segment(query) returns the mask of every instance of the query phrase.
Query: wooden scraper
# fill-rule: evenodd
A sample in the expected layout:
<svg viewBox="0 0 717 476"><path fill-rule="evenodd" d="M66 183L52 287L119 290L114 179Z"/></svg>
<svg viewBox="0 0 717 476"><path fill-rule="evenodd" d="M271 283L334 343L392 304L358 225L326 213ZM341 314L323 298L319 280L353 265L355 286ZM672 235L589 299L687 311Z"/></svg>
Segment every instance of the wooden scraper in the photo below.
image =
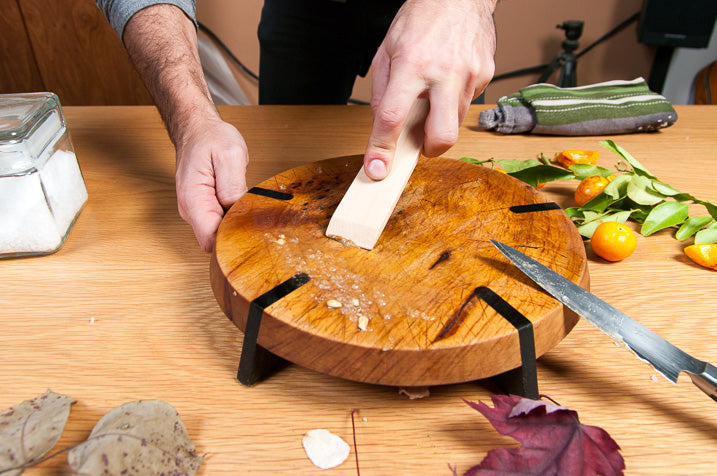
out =
<svg viewBox="0 0 717 476"><path fill-rule="evenodd" d="M386 225L416 165L423 146L425 121L429 107L428 99L420 99L416 101L407 118L398 140L391 170L386 179L375 181L368 177L363 166L360 170L336 209L327 227L325 236L370 250L374 247Z"/></svg>

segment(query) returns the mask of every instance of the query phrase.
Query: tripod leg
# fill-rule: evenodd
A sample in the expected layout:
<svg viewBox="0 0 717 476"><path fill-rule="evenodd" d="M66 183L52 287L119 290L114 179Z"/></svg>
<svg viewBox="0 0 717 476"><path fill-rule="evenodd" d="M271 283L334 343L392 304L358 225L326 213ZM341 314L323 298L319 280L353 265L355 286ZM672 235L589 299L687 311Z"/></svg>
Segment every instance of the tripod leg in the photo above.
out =
<svg viewBox="0 0 717 476"><path fill-rule="evenodd" d="M558 83L558 87L573 87L577 86L577 80L576 73L577 65L576 56L572 54L567 54L563 56L565 61L564 61Z"/></svg>
<svg viewBox="0 0 717 476"><path fill-rule="evenodd" d="M548 78L559 68L563 60L562 53L558 53L551 62L545 69L537 81L537 83L543 83L547 82Z"/></svg>

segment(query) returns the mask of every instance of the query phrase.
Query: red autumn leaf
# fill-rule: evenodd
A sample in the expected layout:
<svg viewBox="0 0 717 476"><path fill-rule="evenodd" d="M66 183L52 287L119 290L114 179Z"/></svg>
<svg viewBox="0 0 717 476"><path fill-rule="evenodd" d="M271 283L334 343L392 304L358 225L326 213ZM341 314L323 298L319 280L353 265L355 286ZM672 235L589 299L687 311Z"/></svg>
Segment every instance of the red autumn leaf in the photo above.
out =
<svg viewBox="0 0 717 476"><path fill-rule="evenodd" d="M492 395L493 409L482 402L465 402L485 416L499 433L513 438L522 444L520 448L502 448L490 450L481 463L469 469L464 476L497 475L568 475L573 476L586 475L622 475L625 465L617 444L606 431L598 427L581 424L575 411L546 402L515 396Z"/></svg>

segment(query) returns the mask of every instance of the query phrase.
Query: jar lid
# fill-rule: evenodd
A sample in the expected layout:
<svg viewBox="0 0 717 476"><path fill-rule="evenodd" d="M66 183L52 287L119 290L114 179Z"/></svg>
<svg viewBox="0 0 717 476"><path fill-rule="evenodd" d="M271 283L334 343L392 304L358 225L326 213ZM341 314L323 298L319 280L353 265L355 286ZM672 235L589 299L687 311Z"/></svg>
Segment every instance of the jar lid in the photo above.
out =
<svg viewBox="0 0 717 476"><path fill-rule="evenodd" d="M20 140L30 134L38 121L49 110L59 107L59 101L57 97L54 93L44 92L37 93L11 94L0 94L0 142L11 142Z"/></svg>
<svg viewBox="0 0 717 476"><path fill-rule="evenodd" d="M58 97L53 93L41 92L39 93L9 94L0 94L0 177L30 173L40 166L44 156L43 151L58 138L64 129L64 119Z"/></svg>

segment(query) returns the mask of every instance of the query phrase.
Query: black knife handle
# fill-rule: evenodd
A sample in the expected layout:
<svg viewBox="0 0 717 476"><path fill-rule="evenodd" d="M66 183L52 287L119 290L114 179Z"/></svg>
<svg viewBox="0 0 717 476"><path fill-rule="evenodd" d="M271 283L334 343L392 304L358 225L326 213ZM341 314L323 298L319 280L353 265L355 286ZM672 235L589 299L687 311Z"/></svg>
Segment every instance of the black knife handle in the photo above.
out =
<svg viewBox="0 0 717 476"><path fill-rule="evenodd" d="M709 363L705 363L705 366L703 372L699 374L693 373L689 373L691 379L694 384L714 400L717 401L717 368Z"/></svg>

